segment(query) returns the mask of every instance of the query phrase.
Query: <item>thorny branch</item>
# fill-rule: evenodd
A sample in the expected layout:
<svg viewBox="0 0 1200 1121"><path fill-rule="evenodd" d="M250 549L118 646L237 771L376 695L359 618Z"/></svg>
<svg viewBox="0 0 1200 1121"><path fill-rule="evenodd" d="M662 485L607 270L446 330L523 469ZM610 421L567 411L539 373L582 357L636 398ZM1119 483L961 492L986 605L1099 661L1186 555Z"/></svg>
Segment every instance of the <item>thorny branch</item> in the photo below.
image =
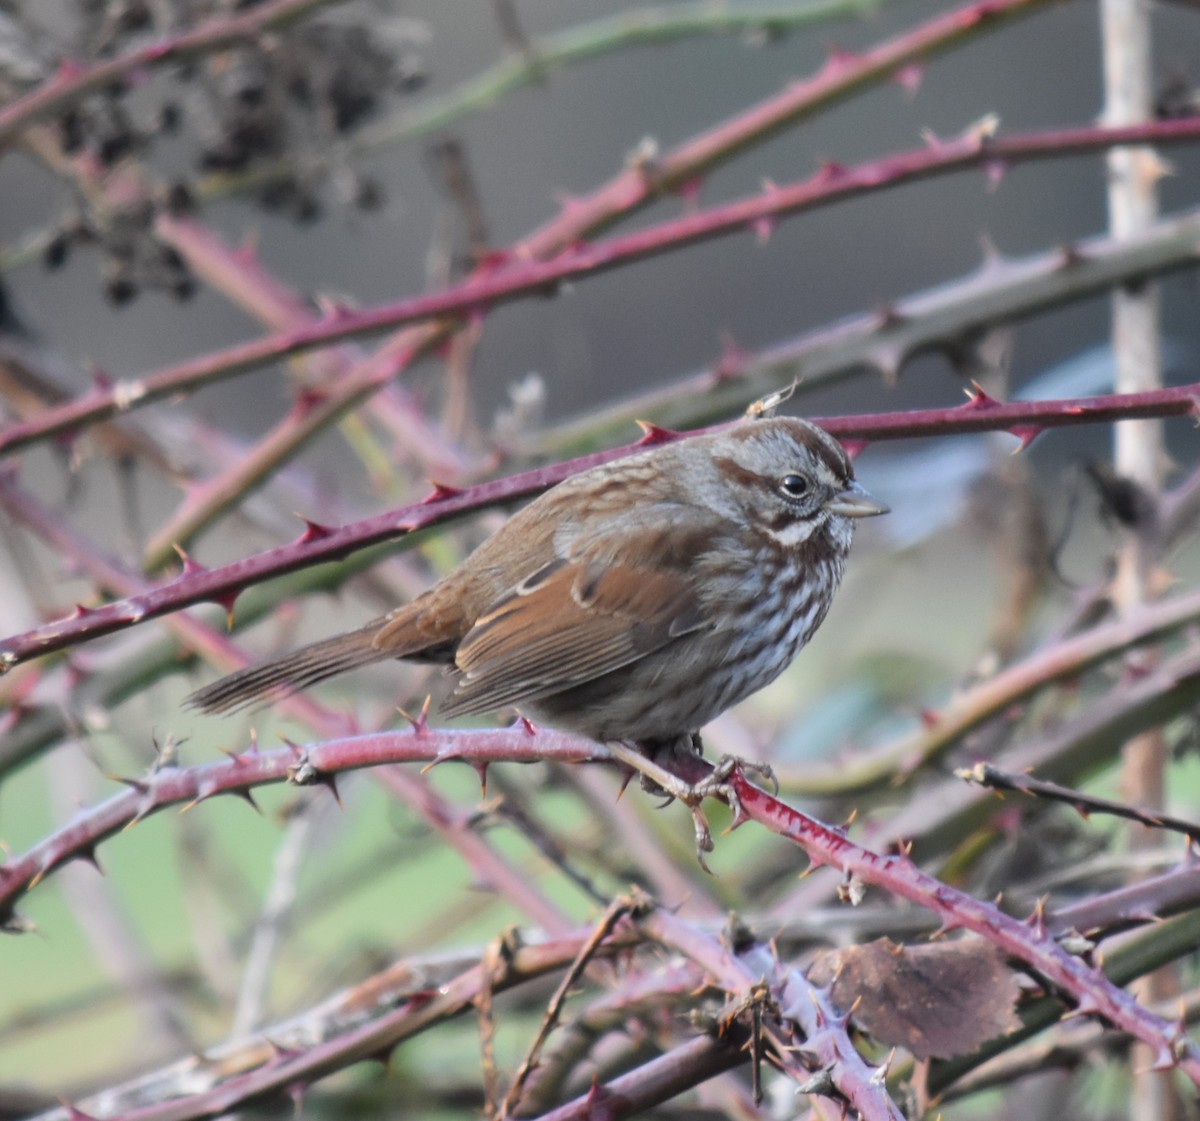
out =
<svg viewBox="0 0 1200 1121"><path fill-rule="evenodd" d="M1093 152L1132 142L1180 143L1200 140L1200 118L1121 128L1095 128L1032 134L999 140L976 136L937 144L856 168L828 167L810 179L787 187L774 186L758 197L690 214L648 229L590 245L575 245L546 260L525 260L517 250L488 262L459 286L378 308L359 311L341 308L314 323L243 343L129 380L99 383L82 397L0 431L0 456L53 436L67 434L160 399L196 389L321 346L396 327L444 319L480 317L499 303L554 288L564 281L588 276L688 244L747 229L769 233L770 223L813 207L857 194L969 166L997 167L1025 159L1056 158L1071 152ZM401 369L412 351L402 347L387 368Z"/></svg>
<svg viewBox="0 0 1200 1121"><path fill-rule="evenodd" d="M650 427L640 442L460 490L439 486L422 502L338 528L309 523L295 542L210 571L188 558L180 577L147 592L94 608L80 606L73 616L0 641L0 674L19 663L202 602L216 602L230 612L237 596L252 584L314 564L341 559L359 548L398 538L469 512L532 495L578 472L686 434ZM849 444L939 434L1009 430L1026 446L1044 429L1102 422L1120 417L1193 415L1200 388L1200 383L1135 395L1114 395L1058 401L998 403L977 390L964 406L847 417L812 418L820 425ZM32 516L13 481L0 478L0 503L13 517Z"/></svg>

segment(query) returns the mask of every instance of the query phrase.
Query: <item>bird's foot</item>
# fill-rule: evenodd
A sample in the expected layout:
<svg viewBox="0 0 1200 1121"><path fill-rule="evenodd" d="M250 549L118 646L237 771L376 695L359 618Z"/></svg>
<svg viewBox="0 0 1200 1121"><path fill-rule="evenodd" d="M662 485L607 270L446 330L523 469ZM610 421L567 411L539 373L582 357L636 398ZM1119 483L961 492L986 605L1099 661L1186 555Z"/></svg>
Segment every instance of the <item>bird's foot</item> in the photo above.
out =
<svg viewBox="0 0 1200 1121"><path fill-rule="evenodd" d="M706 797L715 797L727 802L732 812L734 825L740 824L746 817L736 786L729 781L735 771L755 774L766 779L778 793L778 782L770 765L731 755L722 756L708 773L696 782L690 782L669 770L665 764L693 759L703 754L699 735L691 735L651 748L650 753L628 744L609 744L610 751L623 762L640 773L643 790L665 796L664 806L677 799L690 810L694 824L697 859L706 872L711 872L704 857L715 849L710 826L700 805Z"/></svg>

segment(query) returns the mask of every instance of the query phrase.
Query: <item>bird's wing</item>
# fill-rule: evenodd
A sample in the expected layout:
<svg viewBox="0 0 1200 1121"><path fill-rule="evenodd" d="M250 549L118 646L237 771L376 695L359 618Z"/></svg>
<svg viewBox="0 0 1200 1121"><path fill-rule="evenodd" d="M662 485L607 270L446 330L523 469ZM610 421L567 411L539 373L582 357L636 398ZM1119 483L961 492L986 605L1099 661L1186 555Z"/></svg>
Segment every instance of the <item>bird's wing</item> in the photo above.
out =
<svg viewBox="0 0 1200 1121"><path fill-rule="evenodd" d="M480 617L459 646L455 662L461 674L457 689L440 710L447 717L487 711L548 696L623 667L706 625L706 616L684 567L634 567L614 561L603 563L586 557L554 559L505 594Z"/></svg>

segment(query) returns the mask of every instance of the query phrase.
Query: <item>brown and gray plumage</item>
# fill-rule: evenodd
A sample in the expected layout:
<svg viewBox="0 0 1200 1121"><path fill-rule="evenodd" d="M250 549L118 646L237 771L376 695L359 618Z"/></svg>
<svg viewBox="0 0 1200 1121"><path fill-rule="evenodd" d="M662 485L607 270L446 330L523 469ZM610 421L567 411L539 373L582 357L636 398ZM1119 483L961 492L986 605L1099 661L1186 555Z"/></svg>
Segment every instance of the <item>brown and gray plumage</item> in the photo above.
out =
<svg viewBox="0 0 1200 1121"><path fill-rule="evenodd" d="M837 440L807 421L779 418L747 421L734 428L663 445L581 473L554 487L515 515L450 574L417 599L360 628L227 676L193 694L188 703L206 712L225 712L377 661L402 659L451 665L455 687L439 711L447 718L517 706L538 721L600 741L661 744L688 734L777 677L821 625L843 573L856 519L887 511L855 482L851 462Z"/></svg>

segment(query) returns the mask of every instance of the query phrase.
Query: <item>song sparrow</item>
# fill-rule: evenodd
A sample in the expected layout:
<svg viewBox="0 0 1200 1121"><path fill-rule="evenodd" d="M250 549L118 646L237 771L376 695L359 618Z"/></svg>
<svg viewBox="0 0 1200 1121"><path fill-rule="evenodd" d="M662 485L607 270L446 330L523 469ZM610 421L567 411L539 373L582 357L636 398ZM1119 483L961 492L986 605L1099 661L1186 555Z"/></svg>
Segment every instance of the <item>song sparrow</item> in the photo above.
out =
<svg viewBox="0 0 1200 1121"><path fill-rule="evenodd" d="M842 576L856 519L887 512L855 482L851 462L839 443L818 427L796 418L752 419L725 431L683 439L586 471L556 486L519 512L450 574L417 599L360 628L227 676L193 694L188 702L207 712L229 711L278 691L293 691L358 666L393 658L454 665L455 689L439 710L445 718L518 706L538 721L603 742L624 741L649 752L688 737L711 719L777 677L820 626Z"/></svg>

